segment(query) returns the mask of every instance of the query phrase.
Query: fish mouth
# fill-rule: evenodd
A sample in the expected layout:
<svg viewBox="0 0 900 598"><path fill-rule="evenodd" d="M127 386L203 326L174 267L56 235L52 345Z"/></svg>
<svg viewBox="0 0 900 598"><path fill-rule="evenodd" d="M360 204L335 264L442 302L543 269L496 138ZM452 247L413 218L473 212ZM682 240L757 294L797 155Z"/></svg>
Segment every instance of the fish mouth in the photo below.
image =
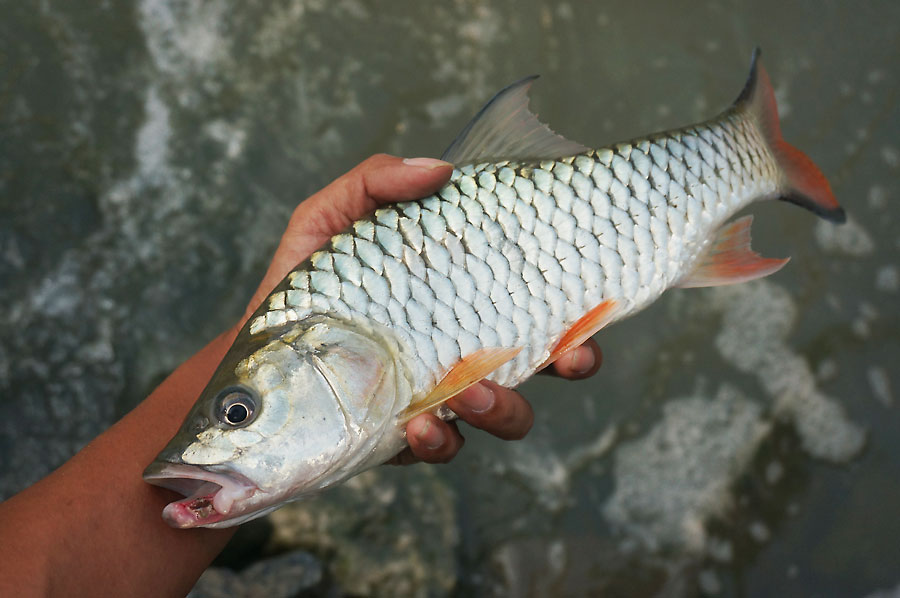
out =
<svg viewBox="0 0 900 598"><path fill-rule="evenodd" d="M143 479L148 483L175 491L181 494L186 498L169 503L164 509L162 515L164 520L173 527L184 529L211 525L233 518L244 510L235 508L235 503L249 497L257 490L257 486L244 476L234 473L224 474L212 472L195 466L176 464L157 461L148 466L143 475Z"/></svg>

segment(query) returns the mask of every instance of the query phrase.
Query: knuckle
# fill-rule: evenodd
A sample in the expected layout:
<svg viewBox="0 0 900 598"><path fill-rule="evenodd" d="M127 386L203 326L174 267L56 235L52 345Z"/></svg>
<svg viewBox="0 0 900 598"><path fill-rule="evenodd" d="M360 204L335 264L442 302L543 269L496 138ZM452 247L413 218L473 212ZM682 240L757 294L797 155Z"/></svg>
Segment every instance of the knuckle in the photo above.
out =
<svg viewBox="0 0 900 598"><path fill-rule="evenodd" d="M360 163L359 167L369 168L377 166L383 164L392 157L385 153L375 153L364 160Z"/></svg>
<svg viewBox="0 0 900 598"><path fill-rule="evenodd" d="M507 439L512 440L518 440L524 438L532 428L534 421L533 411L529 403L524 398L520 397L516 408L512 409L507 420L507 428L508 432Z"/></svg>
<svg viewBox="0 0 900 598"><path fill-rule="evenodd" d="M462 435L455 431L450 437L444 447L439 450L440 455L435 455L436 458L435 463L448 463L454 459L466 441Z"/></svg>
<svg viewBox="0 0 900 598"><path fill-rule="evenodd" d="M498 419L498 422L503 429L508 430L514 429L520 426L521 420L520 410L508 404L503 410Z"/></svg>

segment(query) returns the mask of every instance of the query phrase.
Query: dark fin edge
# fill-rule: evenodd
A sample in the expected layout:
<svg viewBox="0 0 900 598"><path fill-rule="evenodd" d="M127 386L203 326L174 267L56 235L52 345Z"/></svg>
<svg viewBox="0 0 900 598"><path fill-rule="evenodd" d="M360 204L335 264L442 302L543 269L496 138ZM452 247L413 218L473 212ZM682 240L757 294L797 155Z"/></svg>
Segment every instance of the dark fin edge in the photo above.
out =
<svg viewBox="0 0 900 598"><path fill-rule="evenodd" d="M457 135L445 150L441 156L441 160L451 160L460 153L461 148L475 124L479 122L483 116L489 109L501 97L509 91L523 85L529 85L540 77L537 73L523 78L508 85L499 91L487 102L480 109Z"/></svg>
<svg viewBox="0 0 900 598"><path fill-rule="evenodd" d="M786 184L786 188L779 199L801 206L832 222L841 223L846 221L845 211L838 203L825 176L812 160L801 151L785 141L782 136L775 97L768 74L759 61L761 51L758 46L753 52L748 80L734 104L735 108L747 111L756 116L763 136L781 168Z"/></svg>
<svg viewBox="0 0 900 598"><path fill-rule="evenodd" d="M589 148L567 139L553 131L530 110L528 92L531 85L539 76L533 75L508 85L492 97L467 124L442 155L442 159L456 165L491 160L551 160L582 153Z"/></svg>

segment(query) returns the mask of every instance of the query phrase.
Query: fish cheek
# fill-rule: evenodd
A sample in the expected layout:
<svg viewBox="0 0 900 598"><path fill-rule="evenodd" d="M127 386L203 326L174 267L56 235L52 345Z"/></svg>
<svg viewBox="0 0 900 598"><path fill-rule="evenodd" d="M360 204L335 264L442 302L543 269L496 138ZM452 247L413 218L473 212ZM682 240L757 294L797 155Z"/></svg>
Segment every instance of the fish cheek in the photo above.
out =
<svg viewBox="0 0 900 598"><path fill-rule="evenodd" d="M350 439L347 420L330 386L313 365L308 362L287 375L286 387L276 407L267 399L266 408L284 410L285 424L283 428L271 435L267 435L266 449L271 457L277 455L283 458L284 468L295 487L300 491L339 464L348 451Z"/></svg>
<svg viewBox="0 0 900 598"><path fill-rule="evenodd" d="M396 399L396 394L393 382L395 375L392 357L381 347L374 343L369 342L352 350L342 346L334 346L316 356L315 363L318 370L327 381L352 427L364 428L373 425L377 427L390 414Z"/></svg>
<svg viewBox="0 0 900 598"><path fill-rule="evenodd" d="M228 432L228 436L229 440L238 451L242 451L262 441L265 438L258 432L251 429L236 429Z"/></svg>
<svg viewBox="0 0 900 598"><path fill-rule="evenodd" d="M212 465L225 463L231 461L235 455L235 447L227 437L223 430L216 427L211 427L199 433L196 438L182 453L181 457L184 463L195 465Z"/></svg>

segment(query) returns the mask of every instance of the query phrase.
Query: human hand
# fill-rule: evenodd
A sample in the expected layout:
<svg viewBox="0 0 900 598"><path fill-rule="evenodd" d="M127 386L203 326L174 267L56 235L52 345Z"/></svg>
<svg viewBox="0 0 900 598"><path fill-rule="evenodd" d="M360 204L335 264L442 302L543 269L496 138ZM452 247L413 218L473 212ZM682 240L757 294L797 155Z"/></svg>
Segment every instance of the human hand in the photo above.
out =
<svg viewBox="0 0 900 598"><path fill-rule="evenodd" d="M371 157L298 205L294 211L264 278L249 304L241 325L248 319L269 293L290 271L333 236L384 204L421 198L436 191L446 183L452 173L452 165L442 161L426 158L405 159L381 154ZM469 424L503 439L512 440L524 437L533 423L532 407L518 392L484 381L469 388L447 402L448 407ZM457 454L464 442L455 422L445 422L431 414L422 414L412 419L407 426L408 448L394 458L391 463L405 464L420 460L432 463L448 462ZM600 349L592 339L579 347L568 352L544 371L568 379L578 379L592 376L601 365Z"/></svg>
<svg viewBox="0 0 900 598"><path fill-rule="evenodd" d="M519 440L527 434L533 423L533 411L529 402L518 392L487 381L483 381L468 388L445 403L461 419L473 427L481 429L505 440ZM407 425L407 440L410 446L390 461L395 464L407 464L423 461L430 463L445 463L453 459L465 442L455 421L446 422L427 412L414 418ZM565 353L555 362L539 373L574 380L590 377L596 373L602 362L602 353L596 341L590 339L581 345Z"/></svg>

